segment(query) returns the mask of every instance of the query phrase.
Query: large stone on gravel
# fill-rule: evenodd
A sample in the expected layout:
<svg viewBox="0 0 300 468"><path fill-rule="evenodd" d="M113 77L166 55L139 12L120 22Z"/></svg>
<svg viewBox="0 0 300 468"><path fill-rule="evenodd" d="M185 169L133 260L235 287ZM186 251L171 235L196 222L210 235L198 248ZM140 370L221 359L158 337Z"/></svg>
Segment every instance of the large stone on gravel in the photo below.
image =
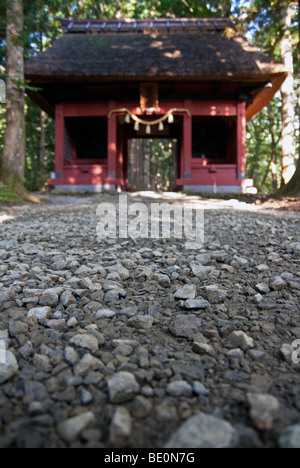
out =
<svg viewBox="0 0 300 468"><path fill-rule="evenodd" d="M276 291L279 291L283 289L287 286L286 282L280 277L282 276L276 276L272 278L271 279L269 283L270 288Z"/></svg>
<svg viewBox="0 0 300 468"><path fill-rule="evenodd" d="M179 314L172 322L170 326L170 331L174 336L183 337L190 339L193 339L194 336L201 331L201 320L192 314Z"/></svg>
<svg viewBox="0 0 300 468"><path fill-rule="evenodd" d="M15 375L15 374L18 370L19 369L17 361L13 353L9 350L1 349L0 347L0 384L4 383L5 382Z"/></svg>
<svg viewBox="0 0 300 468"><path fill-rule="evenodd" d="M228 337L229 340L234 347L239 348L240 348L245 351L254 347L253 339L247 335L247 334L242 331L233 331Z"/></svg>
<svg viewBox="0 0 300 468"><path fill-rule="evenodd" d="M178 380L178 381L171 382L167 387L167 393L172 396L177 397L182 397L180 396L187 397L191 397L193 393L193 389L186 381L182 380Z"/></svg>
<svg viewBox="0 0 300 468"><path fill-rule="evenodd" d="M153 316L147 315L137 314L128 320L128 324L130 325L136 329L143 330L150 330L152 327L154 320Z"/></svg>
<svg viewBox="0 0 300 468"><path fill-rule="evenodd" d="M185 301L185 308L189 310L195 310L206 309L210 307L210 303L206 300L202 299L189 299Z"/></svg>
<svg viewBox="0 0 300 468"><path fill-rule="evenodd" d="M108 385L109 399L111 403L123 403L132 400L139 392L140 387L136 380L134 375L130 373L125 371L120 371L122 372L117 373L108 380Z"/></svg>
<svg viewBox="0 0 300 468"><path fill-rule="evenodd" d="M175 292L174 297L174 298L179 299L193 299L196 297L197 289L195 284L186 284Z"/></svg>
<svg viewBox="0 0 300 468"><path fill-rule="evenodd" d="M199 413L199 414L190 418L174 433L164 446L164 448L185 448L189 449L196 448L232 448L236 446L238 441L237 431L226 421L204 413Z"/></svg>
<svg viewBox="0 0 300 468"><path fill-rule="evenodd" d="M129 413L125 407L119 406L116 410L114 415L110 426L109 437L109 443L111 447L120 448L125 447L127 443L131 433L132 425L132 419Z"/></svg>
<svg viewBox="0 0 300 468"><path fill-rule="evenodd" d="M70 443L77 439L81 432L89 425L95 423L96 420L93 412L89 411L79 415L66 420L58 424L58 432L62 439L69 443Z"/></svg>
<svg viewBox="0 0 300 468"><path fill-rule="evenodd" d="M59 297L58 294L50 289L44 291L41 296L39 302L40 305L44 306L55 307L57 306L59 301Z"/></svg>
<svg viewBox="0 0 300 468"><path fill-rule="evenodd" d="M73 337L69 342L69 343L74 345L80 348L86 349L93 353L97 351L99 346L98 345L98 340L92 335L88 333L84 334L78 334Z"/></svg>
<svg viewBox="0 0 300 468"><path fill-rule="evenodd" d="M47 320L51 315L51 307L47 306L43 306L45 307L37 307L32 309L28 312L27 317L35 317L38 321L39 323L44 324L45 324Z"/></svg>
<svg viewBox="0 0 300 468"><path fill-rule="evenodd" d="M215 284L213 284L205 287L206 292L208 301L212 304L217 304L224 301L227 297L227 291Z"/></svg>
<svg viewBox="0 0 300 468"><path fill-rule="evenodd" d="M277 417L279 409L279 404L278 400L274 397L270 395L266 394L260 394L248 393L247 397L250 404L250 413L254 426L258 429L262 431L268 430L272 428L273 422L276 417Z"/></svg>
<svg viewBox="0 0 300 468"><path fill-rule="evenodd" d="M194 275L198 277L201 280L205 280L211 272L213 268L214 267L208 266L203 266L201 263L197 262L191 262L190 265L192 271Z"/></svg>

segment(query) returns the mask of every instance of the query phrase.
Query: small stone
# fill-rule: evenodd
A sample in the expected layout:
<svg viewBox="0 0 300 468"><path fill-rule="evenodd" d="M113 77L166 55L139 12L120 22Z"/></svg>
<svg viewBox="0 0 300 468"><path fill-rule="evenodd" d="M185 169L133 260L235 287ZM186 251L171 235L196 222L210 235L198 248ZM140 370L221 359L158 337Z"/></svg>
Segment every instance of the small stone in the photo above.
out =
<svg viewBox="0 0 300 468"><path fill-rule="evenodd" d="M213 357L216 356L215 350L214 350L213 346L210 345L205 343L200 343L195 341L193 344L192 349L192 351L198 354L203 355L209 355Z"/></svg>
<svg viewBox="0 0 300 468"><path fill-rule="evenodd" d="M2 357L2 353L0 354L1 358L0 363L0 384L4 383L5 382L15 375L19 368L18 365L17 361L14 354L9 350L4 350L3 355Z"/></svg>
<svg viewBox="0 0 300 468"><path fill-rule="evenodd" d="M14 337L18 335L23 333L27 333L28 329L28 325L27 324L20 321L10 321L9 324L9 333L11 337Z"/></svg>
<svg viewBox="0 0 300 468"><path fill-rule="evenodd" d="M19 348L19 352L23 359L29 359L33 352L33 346L31 342L29 340L28 342L23 345L23 346Z"/></svg>
<svg viewBox="0 0 300 468"><path fill-rule="evenodd" d="M85 389L83 389L81 393L80 399L82 404L82 405L86 405L92 402L93 401L93 397L91 393Z"/></svg>
<svg viewBox="0 0 300 468"><path fill-rule="evenodd" d="M31 309L27 315L27 317L35 317L38 321L38 322L42 324L46 324L47 319L50 318L51 312L51 307L47 306L43 306L45 307L38 307Z"/></svg>
<svg viewBox="0 0 300 468"><path fill-rule="evenodd" d="M292 449L299 449L300 447L300 424L290 426L286 427L280 436L279 441L279 445L281 448Z"/></svg>
<svg viewBox="0 0 300 468"><path fill-rule="evenodd" d="M33 361L34 366L38 369L44 372L50 372L52 369L48 356L36 353L34 356Z"/></svg>
<svg viewBox="0 0 300 468"><path fill-rule="evenodd" d="M217 285L213 284L214 285L209 285L205 287L208 301L213 304L217 304L224 301L227 297L227 291L221 288Z"/></svg>
<svg viewBox="0 0 300 468"><path fill-rule="evenodd" d="M279 409L279 404L278 400L274 397L270 395L266 394L260 394L248 393L247 397L250 404L250 414L253 421L254 426L258 429L263 431L271 429L273 424L274 419L277 417Z"/></svg>
<svg viewBox="0 0 300 468"><path fill-rule="evenodd" d="M264 300L263 296L259 293L257 294L255 294L253 298L255 304L259 304L260 303Z"/></svg>
<svg viewBox="0 0 300 468"><path fill-rule="evenodd" d="M270 292L270 290L269 286L265 283L257 283L255 287L258 292L261 293L265 294Z"/></svg>
<svg viewBox="0 0 300 468"><path fill-rule="evenodd" d="M66 323L64 319L52 319L48 321L47 320L47 324L46 322L47 327L51 328L51 329L63 331L66 325Z"/></svg>
<svg viewBox="0 0 300 468"><path fill-rule="evenodd" d="M251 350L248 351L249 358L250 357L254 360L258 360L258 361L262 359L266 356L266 353L264 351L256 350L251 349Z"/></svg>
<svg viewBox="0 0 300 468"><path fill-rule="evenodd" d="M256 266L256 268L259 272L263 272L269 270L269 266L265 264L260 264Z"/></svg>
<svg viewBox="0 0 300 468"><path fill-rule="evenodd" d="M95 353L98 349L99 348L98 344L98 340L92 335L88 333L84 334L79 334L74 336L69 342L69 343L81 348L86 349L93 353Z"/></svg>
<svg viewBox="0 0 300 468"><path fill-rule="evenodd" d="M107 308L101 308L95 313L94 318L95 320L105 318L111 318L115 316L116 314L115 312Z"/></svg>
<svg viewBox="0 0 300 468"><path fill-rule="evenodd" d="M227 355L232 358L238 359L242 359L244 356L244 352L239 348L235 348L237 349L232 349L228 351Z"/></svg>
<svg viewBox="0 0 300 468"><path fill-rule="evenodd" d="M206 300L202 299L189 299L185 301L185 308L189 310L193 310L193 309L197 310L209 308L210 307L210 303Z"/></svg>
<svg viewBox="0 0 300 468"><path fill-rule="evenodd" d="M210 393L201 382L197 382L197 381L193 383L193 390L196 395L204 396L208 396Z"/></svg>
<svg viewBox="0 0 300 468"><path fill-rule="evenodd" d="M77 318L75 317L71 317L67 322L66 324L68 328L75 328L77 326L78 322Z"/></svg>
<svg viewBox="0 0 300 468"><path fill-rule="evenodd" d="M90 354L86 353L82 358L74 367L74 375L79 376L80 376L88 372L92 372L102 368L104 367L101 361Z"/></svg>
<svg viewBox="0 0 300 468"><path fill-rule="evenodd" d="M175 381L168 384L167 389L167 393L172 396L177 397L191 397L193 393L193 389L192 388L187 382L183 380L178 380L180 381Z"/></svg>
<svg viewBox="0 0 300 468"><path fill-rule="evenodd" d="M75 365L79 360L79 356L77 352L75 351L73 347L67 346L64 351L64 358L67 363L71 365Z"/></svg>
<svg viewBox="0 0 300 468"><path fill-rule="evenodd" d="M59 434L66 442L70 443L76 440L77 438L84 429L91 424L94 424L96 421L95 417L93 413L89 411L76 416L66 420L58 424L58 430Z"/></svg>
<svg viewBox="0 0 300 468"><path fill-rule="evenodd" d="M188 419L171 437L165 445L164 448L185 448L189 449L196 448L232 448L236 446L238 441L237 431L226 421L204 413L199 413L199 414Z"/></svg>
<svg viewBox="0 0 300 468"><path fill-rule="evenodd" d="M117 272L122 281L123 281L129 278L130 277L130 273L129 270L120 264L119 264L109 267L109 271L112 272Z"/></svg>
<svg viewBox="0 0 300 468"><path fill-rule="evenodd" d="M191 339L198 333L201 331L201 320L193 314L179 314L172 322L170 326L170 330L173 335L186 338Z"/></svg>
<svg viewBox="0 0 300 468"><path fill-rule="evenodd" d="M109 437L109 444L116 448L120 448L125 447L127 443L131 433L132 423L132 419L129 413L125 407L121 406L116 409L110 426Z"/></svg>
<svg viewBox="0 0 300 468"><path fill-rule="evenodd" d="M160 286L164 287L165 288L169 288L171 286L171 282L169 276L165 274L157 274L159 275L155 275L154 277Z"/></svg>
<svg viewBox="0 0 300 468"><path fill-rule="evenodd" d="M47 290L42 293L42 294L39 301L39 304L43 306L55 307L58 305L59 299L58 295L56 292L49 290Z"/></svg>
<svg viewBox="0 0 300 468"><path fill-rule="evenodd" d="M282 290L283 289L288 285L286 283L280 276L276 276L270 280L269 285L273 290L278 291Z"/></svg>
<svg viewBox="0 0 300 468"><path fill-rule="evenodd" d="M295 350L294 349L290 344L283 344L281 348L280 349L280 354L283 359L288 362L291 362L292 360L292 356Z"/></svg>
<svg viewBox="0 0 300 468"><path fill-rule="evenodd" d="M212 259L217 261L220 262L224 262L228 255L228 253L223 250L219 250L221 251L216 251L212 252L211 257Z"/></svg>
<svg viewBox="0 0 300 468"><path fill-rule="evenodd" d="M197 289L195 284L186 284L181 288L176 291L174 295L174 298L179 299L193 299L196 297Z"/></svg>
<svg viewBox="0 0 300 468"><path fill-rule="evenodd" d="M249 349L254 347L253 339L247 335L247 334L242 331L233 331L228 337L228 339L234 347L239 348L240 348L245 351Z"/></svg>
<svg viewBox="0 0 300 468"><path fill-rule="evenodd" d="M130 325L136 329L143 330L150 330L152 327L154 320L153 316L137 314L128 320L128 324Z"/></svg>
<svg viewBox="0 0 300 468"><path fill-rule="evenodd" d="M198 277L200 280L204 280L208 277L211 272L213 268L214 267L208 266L204 266L200 263L196 262L193 262L189 264L194 275Z"/></svg>
<svg viewBox="0 0 300 468"><path fill-rule="evenodd" d="M111 403L123 403L132 400L139 392L139 385L136 380L134 375L130 373L125 371L120 371L122 372L117 373L112 377L108 380L108 384L109 398Z"/></svg>
<svg viewBox="0 0 300 468"><path fill-rule="evenodd" d="M76 299L75 298L70 290L65 290L61 295L60 299L60 303L66 308L72 304L74 304L76 303Z"/></svg>

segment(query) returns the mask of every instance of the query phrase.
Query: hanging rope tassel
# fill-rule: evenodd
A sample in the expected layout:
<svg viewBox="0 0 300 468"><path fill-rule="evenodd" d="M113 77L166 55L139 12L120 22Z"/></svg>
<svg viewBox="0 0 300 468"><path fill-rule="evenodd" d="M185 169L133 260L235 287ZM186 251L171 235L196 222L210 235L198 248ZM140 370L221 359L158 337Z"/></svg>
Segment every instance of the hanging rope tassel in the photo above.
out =
<svg viewBox="0 0 300 468"><path fill-rule="evenodd" d="M134 130L137 131L139 131L139 126L140 128L139 123L140 122L135 122L134 126Z"/></svg>
<svg viewBox="0 0 300 468"><path fill-rule="evenodd" d="M152 126L148 125L146 127L146 134L151 134L151 127Z"/></svg>
<svg viewBox="0 0 300 468"><path fill-rule="evenodd" d="M159 125L158 129L159 127L159 131L163 131L164 130L164 126L163 122L160 122Z"/></svg>

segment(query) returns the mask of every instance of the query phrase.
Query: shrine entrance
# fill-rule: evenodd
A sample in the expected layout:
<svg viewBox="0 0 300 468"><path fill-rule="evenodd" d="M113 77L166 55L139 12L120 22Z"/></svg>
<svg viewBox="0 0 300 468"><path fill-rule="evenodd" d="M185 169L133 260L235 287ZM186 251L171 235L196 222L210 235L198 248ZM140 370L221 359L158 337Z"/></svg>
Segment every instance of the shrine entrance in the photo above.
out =
<svg viewBox="0 0 300 468"><path fill-rule="evenodd" d="M181 160L181 148L183 120L182 116L176 116L172 124L165 123L163 130L159 130L156 126L152 126L150 134L146 133L146 126L140 126L139 130L134 130L134 125L125 122L124 117L120 116L118 119L118 148L123 160L123 176L126 183L126 189L132 191L174 191L176 188L176 182L179 176Z"/></svg>
<svg viewBox="0 0 300 468"><path fill-rule="evenodd" d="M133 138L128 140L128 189L135 191L173 191L176 187L178 149L177 151L178 141L175 139L159 139Z"/></svg>

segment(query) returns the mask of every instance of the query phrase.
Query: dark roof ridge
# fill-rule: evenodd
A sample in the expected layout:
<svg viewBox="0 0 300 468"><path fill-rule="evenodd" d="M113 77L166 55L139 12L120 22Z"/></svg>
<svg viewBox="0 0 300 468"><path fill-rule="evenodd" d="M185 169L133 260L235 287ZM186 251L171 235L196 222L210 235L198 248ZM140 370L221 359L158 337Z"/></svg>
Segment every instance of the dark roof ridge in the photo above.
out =
<svg viewBox="0 0 300 468"><path fill-rule="evenodd" d="M219 31L223 31L229 28L234 28L234 24L231 18L221 18L217 17L207 18L159 18L137 19L132 18L124 19L113 19L109 20L101 19L93 19L63 18L55 17L61 24L65 34L72 33L115 33L122 32L133 33L140 32L142 33L155 31L160 32L188 32Z"/></svg>

